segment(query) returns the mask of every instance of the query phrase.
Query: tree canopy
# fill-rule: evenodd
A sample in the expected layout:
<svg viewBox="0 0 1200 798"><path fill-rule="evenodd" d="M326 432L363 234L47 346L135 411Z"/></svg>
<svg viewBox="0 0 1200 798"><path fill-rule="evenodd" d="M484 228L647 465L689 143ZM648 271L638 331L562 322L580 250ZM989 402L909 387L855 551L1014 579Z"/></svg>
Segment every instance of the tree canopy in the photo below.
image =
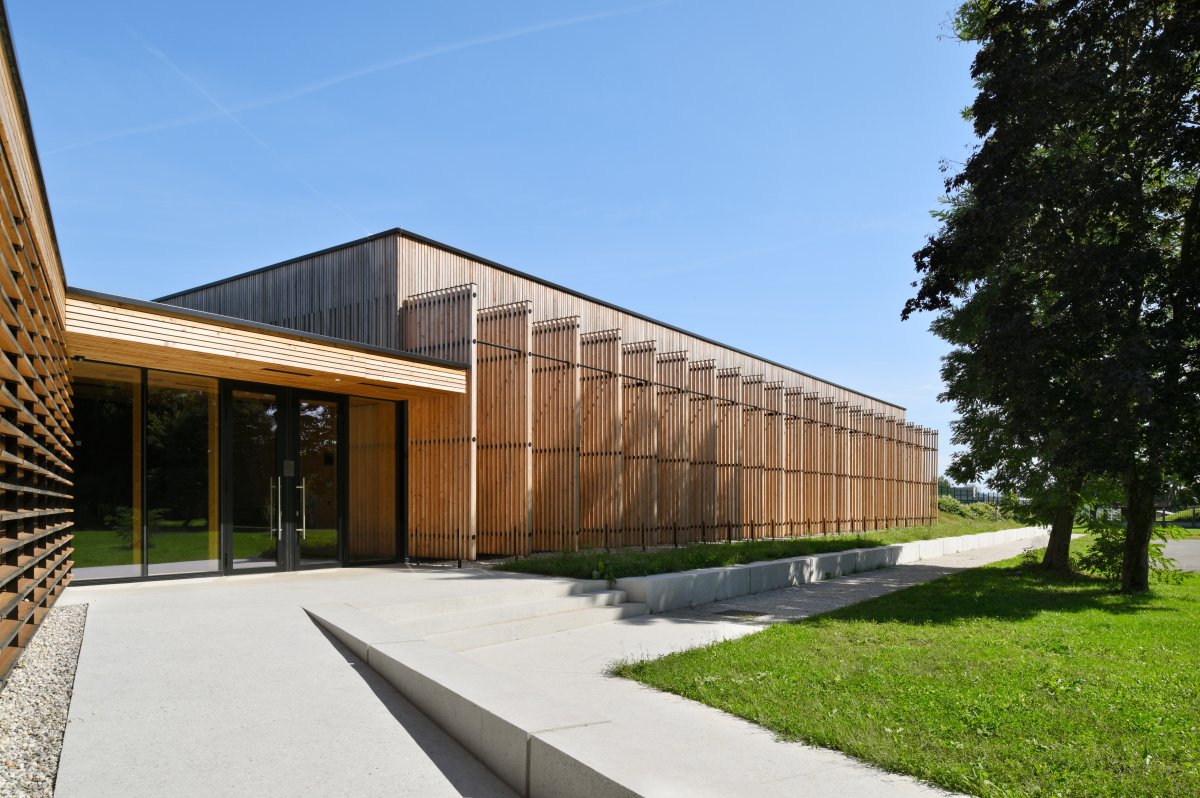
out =
<svg viewBox="0 0 1200 798"><path fill-rule="evenodd" d="M1122 588L1133 592L1148 587L1147 554L1156 494L1171 475L1194 481L1200 471L1200 155L1200 8L1196 3L1143 0L967 0L953 20L957 35L980 46L971 71L979 93L968 112L980 141L961 169L946 180L947 208L938 214L941 227L913 257L920 276L902 317L924 310L938 313L931 329L954 347L943 363L947 394L960 413L952 440L967 447L950 466L956 477L987 474L1006 487L1049 487L1073 504L1080 480L1090 475L1113 474L1125 485L1128 527Z"/></svg>

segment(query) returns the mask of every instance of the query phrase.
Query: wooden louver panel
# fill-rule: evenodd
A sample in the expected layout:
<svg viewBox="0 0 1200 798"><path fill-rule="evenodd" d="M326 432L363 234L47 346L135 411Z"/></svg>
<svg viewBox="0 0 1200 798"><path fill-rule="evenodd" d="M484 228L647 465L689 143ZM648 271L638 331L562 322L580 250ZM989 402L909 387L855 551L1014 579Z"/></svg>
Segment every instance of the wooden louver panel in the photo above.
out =
<svg viewBox="0 0 1200 798"><path fill-rule="evenodd" d="M532 518L532 380L530 352L532 348L531 309L528 301L479 310L476 364L476 384L478 407L478 549L478 554L527 555L531 550Z"/></svg>
<svg viewBox="0 0 1200 798"><path fill-rule="evenodd" d="M621 335L619 330L608 330L581 335L581 416L580 479L581 513L580 548L611 548L625 545L622 539L621 436L621 374L622 364Z"/></svg>
<svg viewBox="0 0 1200 798"><path fill-rule="evenodd" d="M688 484L688 472L691 464L690 417L688 362L686 352L671 352L657 355L658 381L657 390L658 420L658 521L660 542L676 545L691 542L690 531Z"/></svg>
<svg viewBox="0 0 1200 798"><path fill-rule="evenodd" d="M656 382L658 378L655 341L625 343L622 348L622 411L623 415L622 438L622 502L625 545L646 547L658 544L658 419Z"/></svg>
<svg viewBox="0 0 1200 798"><path fill-rule="evenodd" d="M0 247L0 377L0 498L0 680L5 679L53 604L71 579L72 529L71 407L63 313L63 279L31 155L32 147L18 109L17 86L12 82L13 64L6 64L0 88L0 221L6 240Z"/></svg>
<svg viewBox="0 0 1200 798"><path fill-rule="evenodd" d="M569 551L577 549L579 529L579 492L580 338L578 317L570 317L535 323L532 327L533 432L533 536L532 547L534 551Z"/></svg>
<svg viewBox="0 0 1200 798"><path fill-rule="evenodd" d="M411 556L423 558L474 559L476 555L476 497L477 437L475 383L477 293L473 284L408 297L404 304L404 349L461 363L469 367L466 395L409 401L409 549Z"/></svg>

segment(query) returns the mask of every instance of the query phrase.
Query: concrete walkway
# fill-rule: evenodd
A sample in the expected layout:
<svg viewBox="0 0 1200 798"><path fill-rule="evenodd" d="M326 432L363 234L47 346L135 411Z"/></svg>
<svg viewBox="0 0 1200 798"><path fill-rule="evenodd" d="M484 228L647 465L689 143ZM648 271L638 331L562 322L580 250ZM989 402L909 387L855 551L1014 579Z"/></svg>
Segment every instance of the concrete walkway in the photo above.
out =
<svg viewBox="0 0 1200 798"><path fill-rule="evenodd" d="M1179 540L1167 541L1164 548L1165 555L1176 560L1176 565L1180 570L1200 572L1200 539L1185 539Z"/></svg>
<svg viewBox="0 0 1200 798"><path fill-rule="evenodd" d="M1029 543L1010 543L821 582L762 593L696 608L465 651L464 657L533 684L553 700L605 707L614 720L578 731L577 752L583 761L641 794L657 796L824 796L878 798L889 796L943 796L947 793L909 778L881 771L837 752L779 740L762 728L701 704L659 692L630 681L602 675L609 664L618 660L656 657L757 631L774 622L817 614L945 576L950 573L1019 555Z"/></svg>
<svg viewBox="0 0 1200 798"><path fill-rule="evenodd" d="M91 605L55 794L62 796L512 795L504 784L309 619L301 607L342 601L366 613L402 603L468 597L511 589L515 581L538 578L473 570L395 568L339 570L68 589L61 601ZM764 593L690 611L642 617L467 651L461 655L490 669L497 679L533 684L547 702L579 702L602 707L614 720L596 736L564 734L564 744L604 768L634 772L643 793L655 795L751 795L924 796L944 794L910 779L877 771L838 753L775 740L769 732L710 708L602 675L613 660L658 655L752 632L775 620L823 611L1019 553L1027 544L1011 543L830 581Z"/></svg>

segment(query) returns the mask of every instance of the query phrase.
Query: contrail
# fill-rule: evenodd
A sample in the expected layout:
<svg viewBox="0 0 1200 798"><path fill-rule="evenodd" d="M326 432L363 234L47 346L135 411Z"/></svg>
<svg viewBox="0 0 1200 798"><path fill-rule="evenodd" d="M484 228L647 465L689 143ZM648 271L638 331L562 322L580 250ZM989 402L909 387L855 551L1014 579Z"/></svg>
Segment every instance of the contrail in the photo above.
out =
<svg viewBox="0 0 1200 798"><path fill-rule="evenodd" d="M680 0L660 0L656 2L634 7L566 18L461 40L416 51L406 55L347 72L287 90L275 95L245 104L225 107L213 113L197 115L122 130L48 150L47 156L127 137L180 128L291 101L337 85L391 69L458 51L528 36L543 32L641 12L676 3ZM184 77L175 66L170 65L174 71Z"/></svg>
<svg viewBox="0 0 1200 798"><path fill-rule="evenodd" d="M178 67L163 51L142 41L145 49L189 85L217 110L213 118L224 117L234 124L263 149L272 156L300 182L316 196L334 208L361 231L366 232L366 227L330 197L321 191L301 174L276 150L249 128L198 82Z"/></svg>

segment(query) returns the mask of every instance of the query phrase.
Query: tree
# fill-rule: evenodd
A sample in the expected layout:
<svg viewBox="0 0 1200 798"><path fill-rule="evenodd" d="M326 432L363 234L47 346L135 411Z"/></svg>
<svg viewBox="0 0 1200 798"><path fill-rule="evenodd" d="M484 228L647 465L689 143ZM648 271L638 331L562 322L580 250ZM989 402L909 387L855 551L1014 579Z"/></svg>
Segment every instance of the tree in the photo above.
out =
<svg viewBox="0 0 1200 798"><path fill-rule="evenodd" d="M959 8L954 27L960 37L980 45L971 71L979 92L969 112L980 141L961 170L946 181L950 210L942 215L940 229L914 257L920 280L902 315L924 310L940 313L932 328L955 347L945 364L952 371L948 392L963 416L955 431L971 449L975 465L1043 475L1064 489L1091 474L1112 473L1125 485L1127 528L1121 590L1132 592L1148 589L1148 551L1156 494L1169 476L1195 481L1200 420L1200 9L1193 3L1141 0L969 0Z"/></svg>

